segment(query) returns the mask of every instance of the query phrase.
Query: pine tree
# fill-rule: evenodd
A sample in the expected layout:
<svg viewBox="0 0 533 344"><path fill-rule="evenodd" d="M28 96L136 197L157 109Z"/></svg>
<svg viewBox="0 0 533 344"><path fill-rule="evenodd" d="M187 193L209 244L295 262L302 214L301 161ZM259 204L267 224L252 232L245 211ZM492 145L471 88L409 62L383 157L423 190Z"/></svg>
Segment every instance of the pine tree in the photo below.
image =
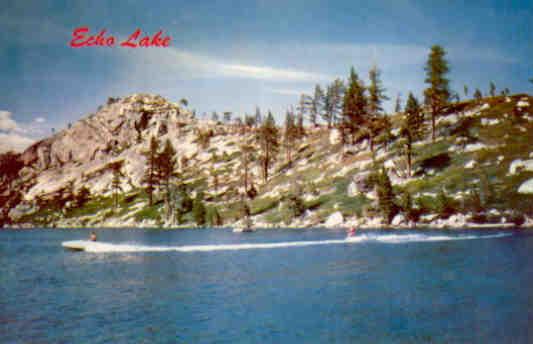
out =
<svg viewBox="0 0 533 344"><path fill-rule="evenodd" d="M404 190L403 195L402 193L401 205L405 218L408 222L415 222L418 220L417 217L417 213L413 206L412 198L411 195L408 190Z"/></svg>
<svg viewBox="0 0 533 344"><path fill-rule="evenodd" d="M223 113L224 122L227 124L229 124L231 122L232 112L227 111Z"/></svg>
<svg viewBox="0 0 533 344"><path fill-rule="evenodd" d="M206 221L206 211L205 206L203 200L203 194L202 192L198 192L193 202L192 209L193 217L197 226L204 226Z"/></svg>
<svg viewBox="0 0 533 344"><path fill-rule="evenodd" d="M387 224L390 224L397 211L396 205L394 203L394 194L391 183L386 170L385 167L382 167L381 171L378 175L377 180L377 187L378 205L381 213Z"/></svg>
<svg viewBox="0 0 533 344"><path fill-rule="evenodd" d="M176 151L171 143L169 139L167 139L162 152L158 154L159 174L159 179L165 191L165 201L167 209L167 214L171 214L171 178L177 174L175 174L176 162Z"/></svg>
<svg viewBox="0 0 533 344"><path fill-rule="evenodd" d="M343 81L337 78L332 84L328 86L326 91L326 95L324 99L324 111L322 116L328 125L328 128L332 128L332 124L337 122L339 114L342 109L342 103L344 91L344 86Z"/></svg>
<svg viewBox="0 0 533 344"><path fill-rule="evenodd" d="M260 161L263 174L263 178L265 183L267 182L269 169L274 160L279 148L279 134L272 114L269 110L267 117L257 132L255 137L260 147Z"/></svg>
<svg viewBox="0 0 533 344"><path fill-rule="evenodd" d="M297 128L294 122L294 115L291 111L287 111L286 113L283 143L285 149L286 155L286 161L291 164L292 160L291 153L298 135Z"/></svg>
<svg viewBox="0 0 533 344"><path fill-rule="evenodd" d="M382 86L380 78L380 72L375 65L369 72L370 84L368 88L369 95L368 98L368 123L370 138L370 148L372 152L374 148L374 143L377 137L383 128L383 122L381 119L383 110L382 105L383 101L390 99L385 94L385 90Z"/></svg>
<svg viewBox="0 0 533 344"><path fill-rule="evenodd" d="M152 206L153 204L153 194L155 189L159 184L159 178L157 173L158 169L158 157L159 143L157 139L152 136L150 142L150 146L148 151L143 154L146 156L146 160L147 165L145 171L142 183L146 185L145 189L148 195L149 199L149 205Z"/></svg>
<svg viewBox="0 0 533 344"><path fill-rule="evenodd" d="M239 215L238 220L243 219L245 220L245 223L249 223L250 222L250 218L251 212L250 208L248 204L242 196L239 205Z"/></svg>
<svg viewBox="0 0 533 344"><path fill-rule="evenodd" d="M399 92L396 98L394 112L396 113L400 113L402 108L401 101L401 96Z"/></svg>
<svg viewBox="0 0 533 344"><path fill-rule="evenodd" d="M412 144L422 136L423 124L423 117L420 106L417 100L411 92L409 94L405 110L404 121L401 130L401 134L405 139L405 150L407 158L408 168L408 176L411 176L412 162Z"/></svg>
<svg viewBox="0 0 533 344"><path fill-rule="evenodd" d="M388 144L393 141L392 126L392 124L389 116L386 115L379 118L380 136L379 134L378 141L379 143L384 145L384 147L387 151L388 147Z"/></svg>
<svg viewBox="0 0 533 344"><path fill-rule="evenodd" d="M446 219L447 218L455 212L455 203L453 199L447 195L443 188L438 192L436 202L436 210L439 215L439 217Z"/></svg>
<svg viewBox="0 0 533 344"><path fill-rule="evenodd" d="M215 111L212 112L211 120L215 122L218 122L219 121L219 117L217 112Z"/></svg>
<svg viewBox="0 0 533 344"><path fill-rule="evenodd" d="M246 114L245 117L245 121L244 121L246 126L250 128L254 127L256 124L256 120L255 116L253 116Z"/></svg>
<svg viewBox="0 0 533 344"><path fill-rule="evenodd" d="M355 133L360 127L368 124L368 117L367 108L368 102L365 93L365 88L363 82L358 77L353 67L350 69L349 85L344 96L342 119L343 128L351 137L352 144L355 140ZM342 136L346 133L343 131Z"/></svg>
<svg viewBox="0 0 533 344"><path fill-rule="evenodd" d="M298 137L302 137L305 135L304 124L304 119L306 114L308 113L311 102L311 97L307 95L303 94L302 93L297 109L297 121L296 125Z"/></svg>
<svg viewBox="0 0 533 344"><path fill-rule="evenodd" d="M368 109L371 116L377 116L382 114L383 110L382 105L383 101L390 99L385 95L385 90L382 85L380 78L380 72L377 66L373 66L369 72L369 76L370 84L368 88Z"/></svg>
<svg viewBox="0 0 533 344"><path fill-rule="evenodd" d="M249 176L250 164L255 158L254 154L255 150L254 147L248 144L244 144L240 146L241 150L241 169L243 174L242 176L243 186L246 193L249 188Z"/></svg>
<svg viewBox="0 0 533 344"><path fill-rule="evenodd" d="M318 83L315 87L314 94L311 100L309 111L309 120L312 125L316 127L318 125L317 123L318 115L322 115L324 100L324 96L325 98L324 92Z"/></svg>
<svg viewBox="0 0 533 344"><path fill-rule="evenodd" d="M491 81L489 85L489 93L491 97L494 97L496 94L496 88L495 84Z"/></svg>
<svg viewBox="0 0 533 344"><path fill-rule="evenodd" d="M432 129L432 140L435 141L435 124L436 118L449 101L450 94L449 85L449 81L446 77L449 71L448 63L445 58L446 52L440 45L433 45L431 49L427 63L425 67L426 75L425 81L429 86L424 92L426 104L430 106L431 111Z"/></svg>
<svg viewBox="0 0 533 344"><path fill-rule="evenodd" d="M483 96L482 95L481 91L480 90L476 88L476 89L473 96L475 100L481 100Z"/></svg>
<svg viewBox="0 0 533 344"><path fill-rule="evenodd" d="M259 107L257 106L256 105L255 118L255 126L258 127L262 124L263 120L261 112Z"/></svg>
<svg viewBox="0 0 533 344"><path fill-rule="evenodd" d="M208 208L207 215L207 220L209 225L212 226L222 226L223 224L223 220L221 216L218 211L217 207L213 207Z"/></svg>
<svg viewBox="0 0 533 344"><path fill-rule="evenodd" d="M466 85L464 85L464 92L466 98L468 95L468 86Z"/></svg>

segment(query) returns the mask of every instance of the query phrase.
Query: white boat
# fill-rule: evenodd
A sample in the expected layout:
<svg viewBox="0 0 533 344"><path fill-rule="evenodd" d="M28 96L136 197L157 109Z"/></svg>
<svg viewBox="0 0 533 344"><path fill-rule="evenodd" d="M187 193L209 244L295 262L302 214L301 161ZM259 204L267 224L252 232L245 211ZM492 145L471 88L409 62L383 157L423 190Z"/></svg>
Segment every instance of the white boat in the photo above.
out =
<svg viewBox="0 0 533 344"><path fill-rule="evenodd" d="M69 250L76 251L85 251L86 247L90 245L95 243L93 241L83 240L77 240L73 241L68 241L62 242L61 246Z"/></svg>

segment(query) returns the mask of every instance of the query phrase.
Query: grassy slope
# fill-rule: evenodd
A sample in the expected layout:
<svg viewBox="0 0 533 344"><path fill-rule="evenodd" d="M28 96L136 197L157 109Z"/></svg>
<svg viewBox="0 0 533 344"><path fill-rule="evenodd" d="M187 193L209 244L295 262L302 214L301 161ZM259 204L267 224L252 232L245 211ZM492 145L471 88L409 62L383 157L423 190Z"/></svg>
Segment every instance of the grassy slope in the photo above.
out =
<svg viewBox="0 0 533 344"><path fill-rule="evenodd" d="M487 98L478 103L471 101L454 104L446 111L450 114L459 114L457 123L444 116L437 125L438 139L436 143L416 144L414 152L414 171L419 171L420 175L394 187L396 194L407 189L429 213L435 210L436 194L443 189L458 201L457 211L467 212L470 200L466 195L474 189L482 194L489 190L490 196L483 195L485 208L503 211L516 209L529 215L533 214L533 196L516 194L520 184L533 176L533 172L520 172L512 176L508 175L509 166L514 159L529 159L533 137L533 122L523 113L531 113L533 109L525 108L522 114L516 113L516 102L525 95L516 95L508 103L505 97ZM284 160L284 152L280 152L278 162L273 166L269 183L263 184L256 174L254 182L260 194L248 203L255 220L263 223L282 224L288 220L286 195L291 191L301 190L304 210L308 210L309 223L321 223L334 211L339 211L345 216L373 216L376 212L372 200L364 195L349 197L347 193L348 186L355 175L369 170L372 155L368 150L357 151L342 158L340 146L329 144L329 132L324 129L311 133L297 145L290 166ZM208 206L217 208L227 223L239 219L239 206L237 189L240 185L240 151L224 155L220 145L210 145L206 149L211 157L206 163L190 164L182 173L183 181L193 190L204 189ZM101 197L92 200L82 207L64 212L63 219L81 225L97 225L108 218L119 218L125 221L133 217L136 222L147 220L160 225L164 207L161 202L151 207L145 206L147 198L145 193L139 190L121 198L118 209L112 210L111 197ZM57 220L60 215L51 208L45 208L19 221L46 225ZM392 142L388 151L379 151L375 160L378 164L401 156L402 144L397 138ZM449 163L420 172L429 159L440 154L449 156ZM466 136L469 144L484 144L487 148L472 151L464 150L459 143ZM489 105L488 109L483 110L470 117L461 116L461 112L470 112L485 103ZM238 144L239 136L228 135L225 142L226 147L232 147ZM396 115L391 117L394 129L400 125L400 117ZM473 160L476 165L472 168L466 168L465 164ZM214 174L218 180L218 189L214 190ZM496 124L486 125L488 120L498 120ZM191 214L186 214L185 220L192 220ZM426 133L429 137L429 122ZM533 105L533 97L528 100Z"/></svg>

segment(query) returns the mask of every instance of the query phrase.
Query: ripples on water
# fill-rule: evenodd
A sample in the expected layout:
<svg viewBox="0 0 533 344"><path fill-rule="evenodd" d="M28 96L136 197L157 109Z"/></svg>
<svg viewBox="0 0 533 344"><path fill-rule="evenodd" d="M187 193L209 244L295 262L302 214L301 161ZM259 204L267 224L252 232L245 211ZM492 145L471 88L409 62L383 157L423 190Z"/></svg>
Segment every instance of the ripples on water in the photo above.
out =
<svg viewBox="0 0 533 344"><path fill-rule="evenodd" d="M267 230L249 234L237 234L224 230L155 231L151 230L108 230L99 232L99 239L109 245L100 246L100 252L68 252L59 247L63 241L85 239L89 231L77 230L1 231L0 332L4 342L257 342L265 343L300 342L527 342L533 339L528 323L532 315L532 295L529 291L533 276L530 253L533 248L533 237L528 234L507 232L424 232L364 233L348 242L341 231L313 230Z"/></svg>

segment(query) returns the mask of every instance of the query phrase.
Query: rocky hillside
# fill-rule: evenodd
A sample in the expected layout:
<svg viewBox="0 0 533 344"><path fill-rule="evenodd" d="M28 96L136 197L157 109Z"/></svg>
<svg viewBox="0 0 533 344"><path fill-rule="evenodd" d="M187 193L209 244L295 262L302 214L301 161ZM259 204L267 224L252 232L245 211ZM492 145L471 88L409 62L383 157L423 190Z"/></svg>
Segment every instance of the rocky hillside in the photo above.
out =
<svg viewBox="0 0 533 344"><path fill-rule="evenodd" d="M169 204L162 190L156 189L154 205L149 205L143 179L147 164L146 157L151 137L155 137L162 143L169 139L176 151L176 172L171 185L186 192L187 198L194 199L201 193L208 225L221 222L227 227L243 220L243 204L248 206L252 222L259 227L284 226L329 226L352 225L381 226L384 221L377 204L376 185L372 182L377 166L384 166L393 187L395 208L393 226L414 226L413 220L406 221L405 195L409 193L417 224L436 226L472 226L486 223L533 224L533 106L533 99L526 95L504 96L451 104L437 122L437 139L433 143L428 128L426 138L414 144L413 176L406 174L405 146L400 135L402 113L391 116L392 136L387 145L381 144L371 151L366 141L353 145L342 145L337 131L322 127L306 129L306 135L293 146L292 162L287 162L283 148L278 153L267 182L263 183L258 162L251 162L250 179L256 192L246 195L243 185L243 144L249 144L256 153L260 149L254 139L256 129L234 124L230 125L195 119L190 112L159 96L138 94L120 99L111 99L96 112L54 135L29 147L19 158L24 164L14 181L7 183L5 177L0 192L3 224L19 226L80 226L103 227L158 226L172 227L196 225L195 212L183 202L183 194L173 193ZM121 164L121 177L116 180L121 191L115 205L113 195L113 165ZM178 211L182 213L178 218L171 212Z"/></svg>

